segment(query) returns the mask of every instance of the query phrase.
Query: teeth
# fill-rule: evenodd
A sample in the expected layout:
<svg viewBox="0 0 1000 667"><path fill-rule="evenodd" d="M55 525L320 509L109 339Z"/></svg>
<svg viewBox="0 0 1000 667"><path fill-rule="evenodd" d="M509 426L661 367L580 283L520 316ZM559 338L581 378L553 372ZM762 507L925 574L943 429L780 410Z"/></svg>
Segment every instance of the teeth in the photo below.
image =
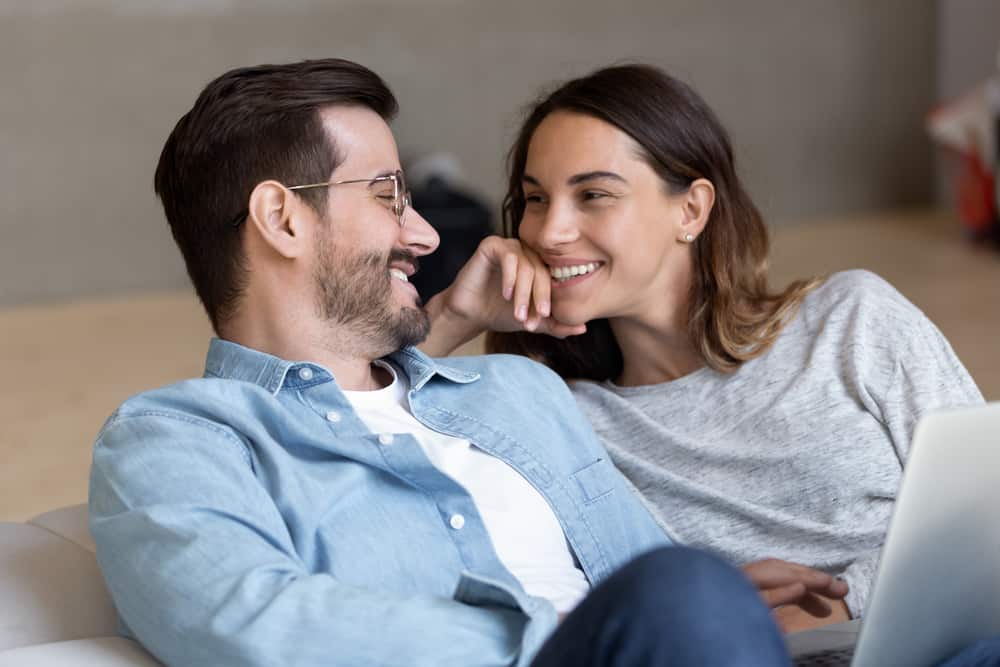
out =
<svg viewBox="0 0 1000 667"><path fill-rule="evenodd" d="M392 276L393 277L400 280L404 282L408 282L408 278L406 274L402 270L394 268L390 268L389 271Z"/></svg>
<svg viewBox="0 0 1000 667"><path fill-rule="evenodd" d="M599 263L589 263L581 265L557 267L550 267L550 275L556 280L561 282L577 276L589 273L595 270L599 267Z"/></svg>

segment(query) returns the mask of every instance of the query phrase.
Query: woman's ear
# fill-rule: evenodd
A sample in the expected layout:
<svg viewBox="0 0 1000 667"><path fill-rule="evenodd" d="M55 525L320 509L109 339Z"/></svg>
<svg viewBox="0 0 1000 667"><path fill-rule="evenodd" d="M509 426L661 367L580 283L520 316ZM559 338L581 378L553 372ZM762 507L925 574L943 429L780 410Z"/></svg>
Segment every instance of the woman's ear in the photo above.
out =
<svg viewBox="0 0 1000 667"><path fill-rule="evenodd" d="M263 243L285 258L292 259L301 255L305 251L304 234L303 207L298 199L279 182L272 180L260 182L250 194L247 224L256 231Z"/></svg>
<svg viewBox="0 0 1000 667"><path fill-rule="evenodd" d="M682 216L678 241L689 243L693 242L703 230L709 219L715 200L715 190L713 184L705 178L699 178L692 182L688 189L682 196Z"/></svg>

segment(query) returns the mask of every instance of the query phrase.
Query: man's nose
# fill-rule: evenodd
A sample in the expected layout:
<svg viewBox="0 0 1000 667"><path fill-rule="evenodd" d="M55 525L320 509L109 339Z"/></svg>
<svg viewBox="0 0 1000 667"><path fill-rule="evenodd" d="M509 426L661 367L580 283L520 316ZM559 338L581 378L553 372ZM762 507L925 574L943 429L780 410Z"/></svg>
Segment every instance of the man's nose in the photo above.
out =
<svg viewBox="0 0 1000 667"><path fill-rule="evenodd" d="M403 224L400 238L403 245L417 256L427 255L435 251L439 245L440 238L436 230L412 207L408 207L404 214Z"/></svg>

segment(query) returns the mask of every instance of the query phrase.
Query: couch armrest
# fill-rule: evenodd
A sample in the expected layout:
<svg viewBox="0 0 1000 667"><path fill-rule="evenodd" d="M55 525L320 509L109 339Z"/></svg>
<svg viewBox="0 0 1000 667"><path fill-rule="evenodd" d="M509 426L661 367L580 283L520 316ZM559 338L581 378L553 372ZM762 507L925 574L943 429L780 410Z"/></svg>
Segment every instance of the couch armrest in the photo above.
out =
<svg viewBox="0 0 1000 667"><path fill-rule="evenodd" d="M82 665L91 665L103 667L162 667L161 663L157 661L134 641L120 637L96 637L92 638L35 645L0 652L0 667L78 667Z"/></svg>
<svg viewBox="0 0 1000 667"><path fill-rule="evenodd" d="M31 645L92 637L113 636L117 631L117 616L94 554L70 540L39 526L17 523L0 523L0 651Z"/></svg>
<svg viewBox="0 0 1000 667"><path fill-rule="evenodd" d="M88 506L84 503L53 510L37 516L26 523L44 528L73 542L92 553L96 552L96 546L89 531L88 518Z"/></svg>

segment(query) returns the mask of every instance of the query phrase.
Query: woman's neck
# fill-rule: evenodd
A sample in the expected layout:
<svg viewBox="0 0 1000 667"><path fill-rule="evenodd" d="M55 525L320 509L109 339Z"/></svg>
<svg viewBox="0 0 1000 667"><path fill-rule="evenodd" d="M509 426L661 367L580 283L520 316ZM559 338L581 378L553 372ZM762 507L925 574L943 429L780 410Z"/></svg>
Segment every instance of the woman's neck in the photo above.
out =
<svg viewBox="0 0 1000 667"><path fill-rule="evenodd" d="M623 356L623 370L621 376L614 381L621 386L637 386L655 384L675 380L704 367L704 359L691 340L687 327L688 323L687 304L681 307L665 308L661 304L659 308L651 308L645 316L613 318L609 322Z"/></svg>

